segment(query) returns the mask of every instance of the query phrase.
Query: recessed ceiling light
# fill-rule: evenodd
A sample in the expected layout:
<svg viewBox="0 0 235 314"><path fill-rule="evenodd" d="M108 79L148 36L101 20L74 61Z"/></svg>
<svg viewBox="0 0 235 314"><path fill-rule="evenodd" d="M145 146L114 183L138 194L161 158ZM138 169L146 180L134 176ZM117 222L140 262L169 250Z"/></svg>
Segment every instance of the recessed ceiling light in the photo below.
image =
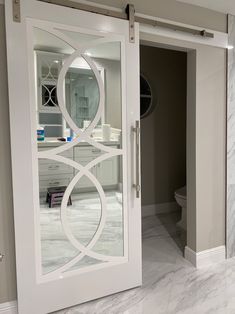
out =
<svg viewBox="0 0 235 314"><path fill-rule="evenodd" d="M59 60L54 60L54 63L59 63Z"/></svg>
<svg viewBox="0 0 235 314"><path fill-rule="evenodd" d="M90 56L91 56L91 53L89 52L85 52L85 55Z"/></svg>
<svg viewBox="0 0 235 314"><path fill-rule="evenodd" d="M234 46L230 45L229 46L228 44L227 49L230 50L234 49Z"/></svg>

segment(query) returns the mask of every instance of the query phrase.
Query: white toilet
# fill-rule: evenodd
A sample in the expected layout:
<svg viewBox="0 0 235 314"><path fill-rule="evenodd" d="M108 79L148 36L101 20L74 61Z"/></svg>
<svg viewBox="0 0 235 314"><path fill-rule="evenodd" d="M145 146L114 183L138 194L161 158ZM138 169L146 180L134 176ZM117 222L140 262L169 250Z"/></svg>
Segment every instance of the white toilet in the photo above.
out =
<svg viewBox="0 0 235 314"><path fill-rule="evenodd" d="M177 224L180 227L185 230L187 230L187 193L186 186L183 187L175 191L175 197L176 201L181 208L182 208L181 219Z"/></svg>

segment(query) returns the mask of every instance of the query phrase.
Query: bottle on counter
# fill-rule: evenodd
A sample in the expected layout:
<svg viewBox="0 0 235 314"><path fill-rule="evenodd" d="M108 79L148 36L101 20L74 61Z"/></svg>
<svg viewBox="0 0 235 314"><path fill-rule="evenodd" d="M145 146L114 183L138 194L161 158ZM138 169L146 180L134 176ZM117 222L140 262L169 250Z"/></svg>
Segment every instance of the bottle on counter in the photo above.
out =
<svg viewBox="0 0 235 314"><path fill-rule="evenodd" d="M37 141L44 141L45 139L45 131L43 126L38 126L37 131Z"/></svg>

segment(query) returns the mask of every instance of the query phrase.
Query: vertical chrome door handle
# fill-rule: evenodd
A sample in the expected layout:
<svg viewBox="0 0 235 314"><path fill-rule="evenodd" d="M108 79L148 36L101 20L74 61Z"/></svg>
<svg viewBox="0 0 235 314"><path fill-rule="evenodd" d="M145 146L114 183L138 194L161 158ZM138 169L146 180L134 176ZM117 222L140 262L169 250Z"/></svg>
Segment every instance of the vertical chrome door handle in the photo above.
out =
<svg viewBox="0 0 235 314"><path fill-rule="evenodd" d="M141 185L140 184L140 122L141 121L137 120L135 125L136 126L132 128L132 130L134 133L136 137L136 142L135 140L136 147L135 151L136 157L136 176L135 180L136 180L135 184L133 184L134 189L135 187L136 193L136 198L140 198Z"/></svg>

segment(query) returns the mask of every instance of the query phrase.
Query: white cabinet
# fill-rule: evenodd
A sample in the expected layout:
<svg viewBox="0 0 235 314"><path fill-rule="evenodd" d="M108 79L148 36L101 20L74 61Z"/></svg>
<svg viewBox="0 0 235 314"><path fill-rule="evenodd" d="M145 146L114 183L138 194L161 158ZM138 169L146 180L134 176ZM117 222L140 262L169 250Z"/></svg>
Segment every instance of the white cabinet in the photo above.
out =
<svg viewBox="0 0 235 314"><path fill-rule="evenodd" d="M66 164L59 162L47 159L40 159L39 162L39 174L40 192L46 192L48 187L67 186L71 180L79 171L70 166ZM119 157L115 156L99 163L94 166L90 171L99 181L103 188L111 188L118 185L119 181ZM84 147L80 147L76 146L72 149L63 153L63 156L70 158L84 166L86 165L104 153L100 150L93 147L84 145ZM90 179L85 176L83 176L78 182L75 187L75 190L80 189L94 189L94 186ZM40 147L40 150L48 150L52 147ZM115 148L119 147L116 145L108 145Z"/></svg>
<svg viewBox="0 0 235 314"><path fill-rule="evenodd" d="M40 175L39 180L40 191L41 193L45 193L49 187L55 187L64 186L68 186L68 185L71 180L73 176L74 175L54 174L52 175Z"/></svg>
<svg viewBox="0 0 235 314"><path fill-rule="evenodd" d="M78 182L76 186L76 188L91 188L93 185L89 178L85 177L87 176L82 176L82 177ZM75 156L75 161L84 166L86 165L94 159L87 157L76 158ZM90 171L96 178L96 167L93 167ZM78 171L76 170L75 172L77 173Z"/></svg>
<svg viewBox="0 0 235 314"><path fill-rule="evenodd" d="M40 51L36 51L35 54L37 67L38 89L38 94L37 92L38 100L38 111L42 113L44 112L49 113L60 113L58 105L57 97L56 92L56 88L58 77L62 66L64 55L55 53Z"/></svg>
<svg viewBox="0 0 235 314"><path fill-rule="evenodd" d="M73 177L74 171L74 169L70 166L66 164L48 159L39 159L39 189L41 193L47 192L47 188L52 187L63 186L67 186ZM65 157L73 159L73 150L69 150L67 151L62 153L61 155ZM46 147L40 147L40 151L46 150L50 149L50 147L44 148Z"/></svg>
<svg viewBox="0 0 235 314"><path fill-rule="evenodd" d="M91 172L98 180L102 186L106 188L109 187L114 186L118 184L118 157L113 157L103 161L94 166L91 170ZM79 163L85 166L90 162L104 153L100 150L96 148L87 146L88 147L75 147L74 152L75 160ZM88 178L84 177L78 182L78 187L84 187L89 188L94 187L92 183ZM114 148L118 147L113 145Z"/></svg>
<svg viewBox="0 0 235 314"><path fill-rule="evenodd" d="M73 168L70 166L63 163L55 162L48 161L48 159L46 163L44 160L40 160L42 161L39 161L39 172L40 176L43 175L47 175L62 174L73 174Z"/></svg>
<svg viewBox="0 0 235 314"><path fill-rule="evenodd" d="M64 129L66 128L64 119L59 108L57 96L57 82L58 78L63 62L64 55L49 52L39 51L35 51L35 57L37 68L37 106L38 124L44 127L46 137L62 137L64 133Z"/></svg>
<svg viewBox="0 0 235 314"><path fill-rule="evenodd" d="M103 187L110 186L118 184L118 157L113 157L111 158L103 161L96 166L96 174L97 178Z"/></svg>

